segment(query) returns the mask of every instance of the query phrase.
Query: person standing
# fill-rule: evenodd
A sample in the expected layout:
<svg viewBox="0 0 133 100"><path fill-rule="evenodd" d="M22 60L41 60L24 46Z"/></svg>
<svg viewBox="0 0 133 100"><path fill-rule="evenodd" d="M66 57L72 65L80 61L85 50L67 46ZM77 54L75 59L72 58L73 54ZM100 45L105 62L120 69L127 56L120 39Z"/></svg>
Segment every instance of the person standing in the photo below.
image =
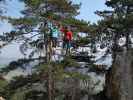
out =
<svg viewBox="0 0 133 100"><path fill-rule="evenodd" d="M70 28L66 27L65 27L61 29L61 33L62 31L64 35L63 36L63 50L65 47L66 51L66 56L69 52L70 55L71 42L72 42L72 36L73 34Z"/></svg>
<svg viewBox="0 0 133 100"><path fill-rule="evenodd" d="M57 45L57 41L59 37L59 33L60 33L58 29L58 26L54 25L52 29L52 40L53 46L55 49Z"/></svg>
<svg viewBox="0 0 133 100"><path fill-rule="evenodd" d="M70 49L72 45L72 41L73 33L69 27L68 30L68 31L66 35L66 41L67 39L66 43L67 41L67 47L66 54L68 54L69 53L70 55Z"/></svg>

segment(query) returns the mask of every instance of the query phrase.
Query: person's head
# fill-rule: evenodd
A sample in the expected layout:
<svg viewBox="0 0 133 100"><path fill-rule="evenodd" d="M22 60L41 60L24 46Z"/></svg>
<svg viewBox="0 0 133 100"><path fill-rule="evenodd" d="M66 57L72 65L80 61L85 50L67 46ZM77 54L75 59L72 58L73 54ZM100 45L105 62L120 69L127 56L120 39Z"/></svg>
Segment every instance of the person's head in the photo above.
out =
<svg viewBox="0 0 133 100"><path fill-rule="evenodd" d="M65 33L68 32L68 27L66 26L64 26L64 31Z"/></svg>
<svg viewBox="0 0 133 100"><path fill-rule="evenodd" d="M61 28L62 27L64 26L60 23L62 22L58 22L57 26Z"/></svg>
<svg viewBox="0 0 133 100"><path fill-rule="evenodd" d="M68 30L68 27L66 26L63 27L65 28L63 29Z"/></svg>

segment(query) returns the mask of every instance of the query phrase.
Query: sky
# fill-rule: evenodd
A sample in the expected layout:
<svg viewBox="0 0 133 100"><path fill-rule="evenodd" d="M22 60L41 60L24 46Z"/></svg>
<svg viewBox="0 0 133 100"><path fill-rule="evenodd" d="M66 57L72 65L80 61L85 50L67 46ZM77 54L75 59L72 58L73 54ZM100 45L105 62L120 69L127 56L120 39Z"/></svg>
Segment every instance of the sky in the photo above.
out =
<svg viewBox="0 0 133 100"><path fill-rule="evenodd" d="M81 1L82 5L80 11L80 15L79 15L75 18L81 19L85 19L83 20L90 21L91 23L98 22L96 21L100 19L101 18L96 15L93 13L97 10L103 10L108 8L104 5L105 1L106 0L72 0L76 3L80 3ZM6 11L7 9L7 13L5 15L13 17L20 17L24 16L19 12L23 10L24 6L24 4L19 2L17 1L19 0L12 0L12 2L8 2L7 4ZM21 53L19 51L19 46L14 44L12 44L8 46L3 49L1 54L0 55L0 59L4 57L12 58L16 58L17 56L17 58L21 57ZM0 33L9 31L13 28L10 24L9 25L7 21L4 21L0 22Z"/></svg>
<svg viewBox="0 0 133 100"><path fill-rule="evenodd" d="M82 19L92 22L90 23L96 22L98 22L96 21L100 19L100 17L93 13L97 10L101 10L108 9L105 4L105 1L107 0L73 0L74 2L79 3L81 2L82 6L81 4L80 15L77 16L78 19Z"/></svg>

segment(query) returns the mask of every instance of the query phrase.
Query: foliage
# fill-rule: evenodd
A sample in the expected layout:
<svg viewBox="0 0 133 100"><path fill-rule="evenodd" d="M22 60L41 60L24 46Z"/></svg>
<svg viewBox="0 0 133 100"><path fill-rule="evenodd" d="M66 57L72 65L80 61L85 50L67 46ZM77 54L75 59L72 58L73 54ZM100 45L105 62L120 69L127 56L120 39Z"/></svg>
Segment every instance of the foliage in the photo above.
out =
<svg viewBox="0 0 133 100"><path fill-rule="evenodd" d="M132 13L133 12L132 7L133 1L131 0L108 0L110 1L106 1L105 5L106 3L107 6L112 8L112 10L96 11L95 13L100 16L104 18L103 19L97 23L97 25L95 33L96 34L95 41L97 41L102 45L103 45L108 48L107 51L107 52L111 52L122 51L120 50L122 47L126 47L128 50L131 46L130 43L131 39L130 37L132 34L132 28L133 28L132 24L131 24L133 20L132 19L133 16ZM120 38L121 38L124 37L126 38L126 43L124 45L120 46L119 43ZM113 57L115 60L115 55ZM130 23L129 21L130 19Z"/></svg>
<svg viewBox="0 0 133 100"><path fill-rule="evenodd" d="M5 80L0 80L0 95L4 95L3 94L5 88L8 84L9 83Z"/></svg>

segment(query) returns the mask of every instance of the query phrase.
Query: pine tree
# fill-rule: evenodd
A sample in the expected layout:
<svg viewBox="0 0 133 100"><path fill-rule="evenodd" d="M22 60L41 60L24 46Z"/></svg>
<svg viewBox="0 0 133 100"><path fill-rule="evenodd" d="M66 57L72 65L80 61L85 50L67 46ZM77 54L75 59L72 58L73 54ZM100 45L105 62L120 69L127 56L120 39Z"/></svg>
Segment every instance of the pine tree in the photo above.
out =
<svg viewBox="0 0 133 100"><path fill-rule="evenodd" d="M95 12L99 15L104 17L104 19L103 20L99 22L98 30L102 33L102 37L101 35L100 38L103 38L102 42L105 41L103 42L110 43L106 45L111 48L112 51L113 61L112 67L110 68L106 76L106 93L105 93L109 100L131 100L133 99L132 90L132 88L130 89L131 86L129 85L133 83L132 77L132 71L129 69L132 69L132 63L131 65L132 60L130 56L131 54L132 49L130 40L132 35L132 29L133 27L131 23L133 22L132 17L133 19L133 1L131 0L107 0L106 4L107 6L112 8L112 10L108 11L109 10L101 11L100 11ZM125 37L126 38L126 42L125 45L121 46L119 45L119 41L121 37ZM126 60L126 59L130 59L128 63ZM127 49L126 50L124 49L123 48L123 47ZM104 38L103 36L104 34Z"/></svg>
<svg viewBox="0 0 133 100"><path fill-rule="evenodd" d="M105 45L107 45L110 49L111 47L114 52L115 52L115 51L121 50L119 49L119 45L118 43L120 38L122 37L126 37L126 41L125 45L128 50L131 46L131 40L130 36L132 35L132 31L131 31L133 26L131 25L133 24L131 24L133 20L132 19L132 15L133 17L132 12L133 12L132 9L132 2L133 4L132 0L110 0L106 2L106 4L107 6L112 8L112 10L98 11L95 13L98 14L100 17L101 15L104 19L101 21L99 21L98 30L101 32L99 33L103 36L99 36L103 41L99 40L103 43L104 40ZM114 61L115 59L115 55L116 57L115 53L114 54Z"/></svg>

